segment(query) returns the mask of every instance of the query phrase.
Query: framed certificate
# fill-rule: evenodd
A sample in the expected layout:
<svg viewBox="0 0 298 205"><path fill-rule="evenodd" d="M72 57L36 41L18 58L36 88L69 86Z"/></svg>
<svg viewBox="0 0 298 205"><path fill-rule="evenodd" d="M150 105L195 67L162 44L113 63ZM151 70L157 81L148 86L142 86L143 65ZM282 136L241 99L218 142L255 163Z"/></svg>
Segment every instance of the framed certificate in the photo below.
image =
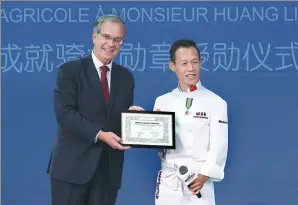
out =
<svg viewBox="0 0 298 205"><path fill-rule="evenodd" d="M156 148L171 149L175 149L176 146L175 141L175 112L145 111L126 111L121 113L122 144L127 146L145 148Z"/></svg>

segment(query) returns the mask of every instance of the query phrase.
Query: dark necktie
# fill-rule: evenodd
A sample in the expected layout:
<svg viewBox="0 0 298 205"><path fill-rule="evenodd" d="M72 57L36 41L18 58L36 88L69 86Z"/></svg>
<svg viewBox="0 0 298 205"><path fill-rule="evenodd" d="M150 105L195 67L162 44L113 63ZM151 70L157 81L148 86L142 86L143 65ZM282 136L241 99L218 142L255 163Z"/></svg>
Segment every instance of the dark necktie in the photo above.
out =
<svg viewBox="0 0 298 205"><path fill-rule="evenodd" d="M107 66L102 66L101 69L101 83L103 90L106 103L108 104L109 96L109 88L107 79L107 75L106 75L109 69Z"/></svg>

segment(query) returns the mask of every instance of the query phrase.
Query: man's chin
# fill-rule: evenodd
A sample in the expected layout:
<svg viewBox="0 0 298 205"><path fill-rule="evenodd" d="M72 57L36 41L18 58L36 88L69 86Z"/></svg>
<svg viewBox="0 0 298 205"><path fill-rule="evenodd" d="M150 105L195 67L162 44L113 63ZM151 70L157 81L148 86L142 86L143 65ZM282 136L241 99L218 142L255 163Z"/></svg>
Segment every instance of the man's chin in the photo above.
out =
<svg viewBox="0 0 298 205"><path fill-rule="evenodd" d="M106 63L108 63L112 61L114 56L111 56L107 55L109 56L105 55L104 54L103 58Z"/></svg>
<svg viewBox="0 0 298 205"><path fill-rule="evenodd" d="M105 54L103 55L104 59L112 61L110 60L112 60L117 56L113 53L114 54Z"/></svg>
<svg viewBox="0 0 298 205"><path fill-rule="evenodd" d="M195 85L200 81L198 80L194 80L187 83L187 84L189 87Z"/></svg>

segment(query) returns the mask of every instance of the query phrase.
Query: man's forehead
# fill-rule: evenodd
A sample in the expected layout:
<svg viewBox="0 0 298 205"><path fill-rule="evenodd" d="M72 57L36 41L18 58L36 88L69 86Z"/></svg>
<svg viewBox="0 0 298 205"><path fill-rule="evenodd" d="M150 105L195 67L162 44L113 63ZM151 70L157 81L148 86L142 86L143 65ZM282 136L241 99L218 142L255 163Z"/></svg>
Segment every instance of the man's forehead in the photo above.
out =
<svg viewBox="0 0 298 205"><path fill-rule="evenodd" d="M116 22L110 22L106 21L108 22L103 22L102 26L101 24L101 29L100 29L102 34L106 34L110 35L114 37L123 37L125 34L125 29L123 25L123 24Z"/></svg>
<svg viewBox="0 0 298 205"><path fill-rule="evenodd" d="M189 59L198 58L198 53L196 49L192 47L188 47L190 48L181 48L177 49L176 53L176 57L182 59Z"/></svg>
<svg viewBox="0 0 298 205"><path fill-rule="evenodd" d="M186 53L182 53L182 54L176 56L176 60L177 59L180 61L184 61L195 60L199 60L199 58L197 54L193 54L191 55Z"/></svg>
<svg viewBox="0 0 298 205"><path fill-rule="evenodd" d="M111 30L120 29L124 29L124 25L123 24L119 22L110 21L106 21L104 22L103 22L101 26L101 30Z"/></svg>

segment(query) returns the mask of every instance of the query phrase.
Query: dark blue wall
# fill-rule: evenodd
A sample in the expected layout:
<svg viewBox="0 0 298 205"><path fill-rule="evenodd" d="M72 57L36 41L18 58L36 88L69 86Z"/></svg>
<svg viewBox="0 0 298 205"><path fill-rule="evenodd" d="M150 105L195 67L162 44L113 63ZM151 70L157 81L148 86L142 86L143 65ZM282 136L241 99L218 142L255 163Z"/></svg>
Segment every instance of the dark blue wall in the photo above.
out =
<svg viewBox="0 0 298 205"><path fill-rule="evenodd" d="M128 34L117 61L133 71L136 78L136 104L150 110L156 97L173 89L177 85L176 76L167 69L169 45L178 38L192 38L199 44L202 54L203 67L202 74L202 83L228 101L229 108L230 144L225 180L216 186L217 205L298 205L298 125L297 121L298 111L298 4L277 2L259 3L255 2L237 3L195 2L187 3L161 2L149 3L133 2L129 3L109 2L52 2L3 2L2 7L2 46L1 50L2 92L2 205L43 205L50 204L50 196L49 183L46 168L56 132L56 124L53 111L53 90L58 65L69 59L88 54L92 46L91 35L93 18L104 13L118 13L127 23ZM134 149L126 153L123 187L120 192L117 205L153 205L156 175L160 165L156 150L142 149Z"/></svg>

